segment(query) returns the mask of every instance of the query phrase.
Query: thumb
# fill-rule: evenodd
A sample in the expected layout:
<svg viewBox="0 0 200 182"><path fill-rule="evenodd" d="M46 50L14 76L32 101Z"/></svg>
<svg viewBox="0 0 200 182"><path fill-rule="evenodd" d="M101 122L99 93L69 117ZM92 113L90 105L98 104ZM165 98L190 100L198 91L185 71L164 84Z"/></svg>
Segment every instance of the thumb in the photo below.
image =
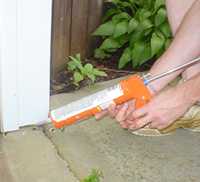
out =
<svg viewBox="0 0 200 182"><path fill-rule="evenodd" d="M147 111L147 107L145 106L141 108L136 110L131 114L131 118L129 119L134 120L139 119L141 117L145 116L148 112Z"/></svg>
<svg viewBox="0 0 200 182"><path fill-rule="evenodd" d="M97 120L101 119L108 114L108 110L107 109L100 112L95 114L96 121Z"/></svg>

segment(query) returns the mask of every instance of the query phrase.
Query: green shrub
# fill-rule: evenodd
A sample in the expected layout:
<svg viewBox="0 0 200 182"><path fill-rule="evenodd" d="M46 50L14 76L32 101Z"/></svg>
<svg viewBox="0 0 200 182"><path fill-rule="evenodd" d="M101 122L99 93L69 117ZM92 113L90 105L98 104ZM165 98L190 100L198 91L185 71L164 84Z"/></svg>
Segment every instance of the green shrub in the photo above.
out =
<svg viewBox="0 0 200 182"><path fill-rule="evenodd" d="M94 36L98 36L102 37L103 41L99 48L95 49L95 57L101 59L108 58L115 54L119 48L124 50L118 63L118 68L123 68L127 63L132 62L132 67L137 67L141 65L152 58L156 58L160 56L170 44L172 36L168 22L165 4L164 0L110 0L113 5L105 14L103 20L103 24L101 24L93 34Z"/></svg>
<svg viewBox="0 0 200 182"><path fill-rule="evenodd" d="M73 56L69 56L70 61L67 63L67 67L68 71L72 72L73 74L73 78L74 84L78 86L80 82L87 78L88 78L93 82L95 82L97 76L107 76L107 74L103 71L98 70L100 69L94 68L92 64L88 63L84 65L82 63L80 54L76 54L73 58Z"/></svg>

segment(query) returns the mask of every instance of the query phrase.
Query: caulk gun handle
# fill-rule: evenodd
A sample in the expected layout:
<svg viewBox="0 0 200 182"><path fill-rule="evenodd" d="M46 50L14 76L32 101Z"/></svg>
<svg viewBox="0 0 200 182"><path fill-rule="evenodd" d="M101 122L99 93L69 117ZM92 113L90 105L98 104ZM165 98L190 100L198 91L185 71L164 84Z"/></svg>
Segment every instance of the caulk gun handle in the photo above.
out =
<svg viewBox="0 0 200 182"><path fill-rule="evenodd" d="M142 107L148 103L148 101L141 99L137 99L135 104L135 108L137 108L137 109Z"/></svg>
<svg viewBox="0 0 200 182"><path fill-rule="evenodd" d="M131 76L127 79L120 82L121 87L124 93L123 96L120 97L114 100L116 104L121 104L130 100L135 100L136 102L136 106L135 104L136 109L137 109L148 103L151 100L152 96L149 90L145 84L143 78L138 75L134 75L132 76Z"/></svg>

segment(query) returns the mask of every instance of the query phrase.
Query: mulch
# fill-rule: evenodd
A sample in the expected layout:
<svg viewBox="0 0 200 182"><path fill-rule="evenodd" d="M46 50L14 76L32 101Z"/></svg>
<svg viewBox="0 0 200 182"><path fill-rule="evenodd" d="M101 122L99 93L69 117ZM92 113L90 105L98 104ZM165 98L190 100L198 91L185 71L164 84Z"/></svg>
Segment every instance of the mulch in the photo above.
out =
<svg viewBox="0 0 200 182"><path fill-rule="evenodd" d="M98 82L106 81L114 79L138 72L140 72L148 70L152 64L152 61L149 62L142 66L138 69L133 69L131 65L132 64L127 65L123 70L119 70L117 67L117 61L116 61L118 58L113 57L108 60L101 60L101 61L94 59L88 59L87 58L86 63L88 62L92 64L97 68L107 73L108 76L106 77L97 77L95 83ZM81 81L79 86L76 86L73 82L73 73L70 72L66 69L64 69L58 73L55 78L51 80L51 95L53 95L63 93L67 93L72 92L81 88L89 85L92 84L91 80L87 79Z"/></svg>

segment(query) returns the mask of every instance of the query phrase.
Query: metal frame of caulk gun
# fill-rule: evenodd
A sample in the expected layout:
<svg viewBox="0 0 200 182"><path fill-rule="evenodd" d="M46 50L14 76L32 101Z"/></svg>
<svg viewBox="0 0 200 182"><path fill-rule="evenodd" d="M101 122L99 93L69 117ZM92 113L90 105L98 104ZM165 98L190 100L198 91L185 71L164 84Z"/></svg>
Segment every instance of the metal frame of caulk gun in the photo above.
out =
<svg viewBox="0 0 200 182"><path fill-rule="evenodd" d="M200 63L200 57L197 58L192 60L186 63L171 69L163 73L153 76L150 74L148 74L143 77L144 81L144 84L147 85L151 82L161 78L169 75L180 70L191 66L195 64Z"/></svg>

